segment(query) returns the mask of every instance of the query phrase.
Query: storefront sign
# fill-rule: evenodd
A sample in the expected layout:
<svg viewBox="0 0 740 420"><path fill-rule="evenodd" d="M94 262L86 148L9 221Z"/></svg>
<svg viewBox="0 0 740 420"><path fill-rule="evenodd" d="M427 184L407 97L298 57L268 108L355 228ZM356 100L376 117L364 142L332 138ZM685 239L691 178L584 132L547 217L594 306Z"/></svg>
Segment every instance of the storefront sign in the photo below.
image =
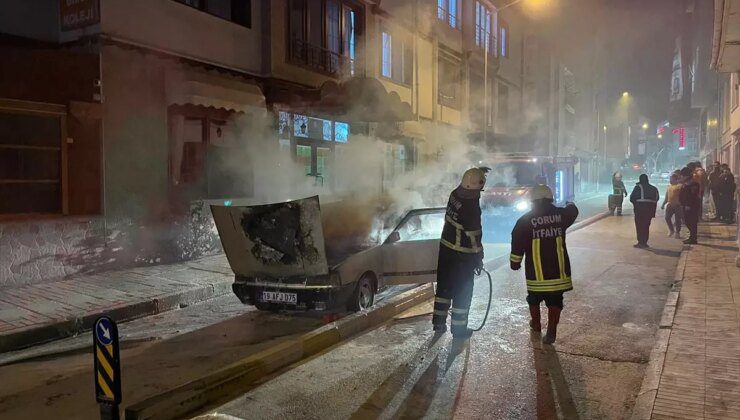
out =
<svg viewBox="0 0 740 420"><path fill-rule="evenodd" d="M67 31L81 28L93 25L99 23L100 19L99 12L99 0L60 0L60 22L62 31Z"/></svg>

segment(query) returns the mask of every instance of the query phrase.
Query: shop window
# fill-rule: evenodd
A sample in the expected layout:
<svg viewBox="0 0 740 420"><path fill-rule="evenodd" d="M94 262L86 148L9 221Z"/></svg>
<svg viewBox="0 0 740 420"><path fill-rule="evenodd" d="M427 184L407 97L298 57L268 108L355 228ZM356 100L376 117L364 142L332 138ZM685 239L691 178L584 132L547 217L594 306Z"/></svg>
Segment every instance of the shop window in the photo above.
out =
<svg viewBox="0 0 740 420"><path fill-rule="evenodd" d="M306 175L312 175L313 171L312 166L313 155L311 146L301 145L297 145L296 150L296 155L298 162L304 166Z"/></svg>
<svg viewBox="0 0 740 420"><path fill-rule="evenodd" d="M62 165L61 142L61 122L59 117L0 113L0 214L49 213L62 213L62 184L61 179Z"/></svg>
<svg viewBox="0 0 740 420"><path fill-rule="evenodd" d="M343 143L347 143L349 136L349 124L341 122L335 122L335 141Z"/></svg>
<svg viewBox="0 0 740 420"><path fill-rule="evenodd" d="M316 161L317 168L316 175L322 177L322 180L328 180L332 179L331 162L331 148L317 147L317 157Z"/></svg>
<svg viewBox="0 0 740 420"><path fill-rule="evenodd" d="M251 0L173 0L175 1L197 9L209 14L249 28L251 27Z"/></svg>
<svg viewBox="0 0 740 420"><path fill-rule="evenodd" d="M326 120L322 120L322 139L326 141L332 141L332 125L331 121Z"/></svg>
<svg viewBox="0 0 740 420"><path fill-rule="evenodd" d="M239 147L239 143L233 122L233 112L219 111L189 105L172 107L170 112L171 160L170 173L172 186L180 199L187 201L193 200L251 196L253 189L250 164L236 165L235 162L248 162L248 156L243 155L244 149Z"/></svg>
<svg viewBox="0 0 740 420"><path fill-rule="evenodd" d="M293 122L294 130L293 132L295 137L308 137L308 117L303 115L296 114L293 118Z"/></svg>

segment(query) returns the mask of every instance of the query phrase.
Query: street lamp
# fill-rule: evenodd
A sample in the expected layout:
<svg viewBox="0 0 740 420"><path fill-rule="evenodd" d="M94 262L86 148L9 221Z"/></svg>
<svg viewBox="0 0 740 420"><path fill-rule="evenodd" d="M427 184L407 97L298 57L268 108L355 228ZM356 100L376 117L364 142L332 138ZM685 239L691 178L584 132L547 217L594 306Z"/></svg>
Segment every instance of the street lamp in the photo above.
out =
<svg viewBox="0 0 740 420"><path fill-rule="evenodd" d="M497 11L499 11L510 7L519 3L523 1L524 0L515 0L510 3L498 8ZM547 0L529 0L530 3L537 7L542 6L543 3L547 3L549 1Z"/></svg>
<svg viewBox="0 0 740 420"><path fill-rule="evenodd" d="M628 91L624 91L622 94L622 97L625 98L629 97L629 95L630 95Z"/></svg>
<svg viewBox="0 0 740 420"><path fill-rule="evenodd" d="M646 130L650 127L649 126L647 123L643 123L642 125L642 129L645 130Z"/></svg>

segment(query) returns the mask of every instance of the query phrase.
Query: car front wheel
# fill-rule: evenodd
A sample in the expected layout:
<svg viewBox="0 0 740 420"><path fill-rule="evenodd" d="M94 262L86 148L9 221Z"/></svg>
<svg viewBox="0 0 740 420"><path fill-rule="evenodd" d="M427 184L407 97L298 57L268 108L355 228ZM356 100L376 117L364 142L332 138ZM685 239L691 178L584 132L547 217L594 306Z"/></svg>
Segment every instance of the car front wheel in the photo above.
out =
<svg viewBox="0 0 740 420"><path fill-rule="evenodd" d="M348 309L355 311L359 311L370 308L374 304L375 290L372 280L367 276L363 276L358 282L348 304Z"/></svg>

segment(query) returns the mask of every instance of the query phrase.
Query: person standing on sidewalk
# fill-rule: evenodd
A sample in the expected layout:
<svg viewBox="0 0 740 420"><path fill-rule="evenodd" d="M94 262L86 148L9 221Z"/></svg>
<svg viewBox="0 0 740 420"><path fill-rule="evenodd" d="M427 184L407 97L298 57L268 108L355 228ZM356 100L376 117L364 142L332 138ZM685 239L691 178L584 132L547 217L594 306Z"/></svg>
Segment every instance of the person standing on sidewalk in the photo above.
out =
<svg viewBox="0 0 740 420"><path fill-rule="evenodd" d="M471 336L473 331L468 328L468 314L472 298L474 274L482 269L483 265L482 227L481 220L480 196L486 181L486 168L472 168L465 171L461 184L450 195L446 211L445 222L440 241L437 272L437 284L432 321L434 331L440 333L447 331L446 320L451 307L451 329L453 337L466 338Z"/></svg>
<svg viewBox="0 0 740 420"><path fill-rule="evenodd" d="M719 193L718 189L719 185L719 178L721 174L721 166L719 161L715 161L712 165L709 171L708 177L708 186L707 190L709 191L710 198L709 202L713 208L713 216L710 220L717 220L719 216L718 215L718 199Z"/></svg>
<svg viewBox="0 0 740 420"><path fill-rule="evenodd" d="M641 174L637 183L630 196L630 200L633 204L637 238L637 242L633 247L640 248L648 248L649 232L651 221L655 216L659 195L657 188L650 184L646 174Z"/></svg>
<svg viewBox="0 0 740 420"><path fill-rule="evenodd" d="M699 184L694 181L693 176L693 172L689 167L685 167L680 171L684 181L679 194L679 200L683 210L684 218L685 223L689 231L689 238L683 242L686 244L696 244L698 233L698 223L700 215L700 210L701 197Z"/></svg>
<svg viewBox="0 0 740 420"><path fill-rule="evenodd" d="M730 170L728 165L724 164L721 168L721 174L718 181L718 190L721 206L721 211L718 211L719 215L719 220L725 223L732 223L734 214L734 200L736 188L734 177Z"/></svg>
<svg viewBox="0 0 740 420"><path fill-rule="evenodd" d="M679 239L682 225L683 213L679 198L681 186L679 179L679 174L673 173L670 178L670 185L667 189L665 199L660 209L666 209L665 214L665 220L669 230L669 237L674 236ZM675 230L674 227L674 223L673 219L675 219Z"/></svg>
<svg viewBox="0 0 740 420"><path fill-rule="evenodd" d="M551 344L556 340L557 328L563 306L563 293L572 289L571 268L565 241L566 230L573 224L578 215L578 208L572 203L568 202L564 208L553 206L553 192L547 185L537 185L531 192L532 210L519 218L512 232L510 260L510 268L515 271L520 269L523 259L525 263L525 274L528 294L526 298L531 316L530 327L535 332L541 332L541 323L540 304L544 301L548 309L547 333L541 340L546 344Z"/></svg>

